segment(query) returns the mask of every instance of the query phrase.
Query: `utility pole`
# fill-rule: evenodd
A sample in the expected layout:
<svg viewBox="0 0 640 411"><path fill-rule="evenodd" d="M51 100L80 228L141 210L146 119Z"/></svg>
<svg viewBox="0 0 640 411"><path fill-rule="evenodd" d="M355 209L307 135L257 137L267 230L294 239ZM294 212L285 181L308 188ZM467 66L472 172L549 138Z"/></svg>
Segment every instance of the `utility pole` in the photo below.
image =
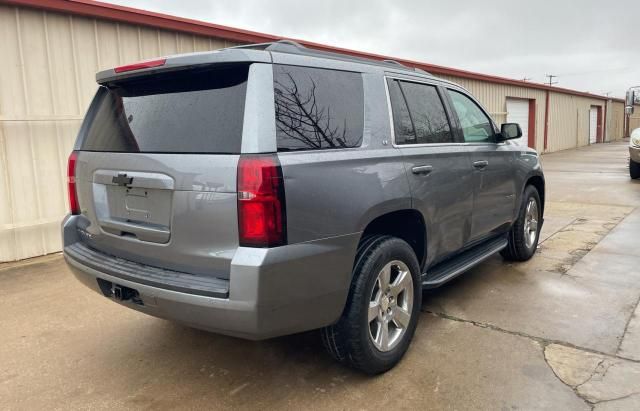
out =
<svg viewBox="0 0 640 411"><path fill-rule="evenodd" d="M532 78L525 77L521 79L521 81L526 82L532 80Z"/></svg>
<svg viewBox="0 0 640 411"><path fill-rule="evenodd" d="M551 86L558 83L556 80L554 83L553 79L559 77L555 75L551 75L547 74L545 76L549 78L548 85Z"/></svg>

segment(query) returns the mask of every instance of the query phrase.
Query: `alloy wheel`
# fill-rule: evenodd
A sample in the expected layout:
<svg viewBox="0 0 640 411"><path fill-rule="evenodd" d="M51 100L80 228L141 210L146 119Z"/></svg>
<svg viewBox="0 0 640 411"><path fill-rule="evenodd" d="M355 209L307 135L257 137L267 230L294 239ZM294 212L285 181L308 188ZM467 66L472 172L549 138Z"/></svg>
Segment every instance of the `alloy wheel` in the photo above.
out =
<svg viewBox="0 0 640 411"><path fill-rule="evenodd" d="M412 275L406 264L398 260L394 260L385 265L379 273L371 293L368 314L369 335L376 348L383 352L388 352L399 344L410 324L413 306L414 294L414 289Z"/></svg>
<svg viewBox="0 0 640 411"><path fill-rule="evenodd" d="M539 224L538 223L539 216L538 209L538 204L534 198L530 198L528 202L525 210L524 233L524 237L527 248L531 248L533 245L536 239Z"/></svg>

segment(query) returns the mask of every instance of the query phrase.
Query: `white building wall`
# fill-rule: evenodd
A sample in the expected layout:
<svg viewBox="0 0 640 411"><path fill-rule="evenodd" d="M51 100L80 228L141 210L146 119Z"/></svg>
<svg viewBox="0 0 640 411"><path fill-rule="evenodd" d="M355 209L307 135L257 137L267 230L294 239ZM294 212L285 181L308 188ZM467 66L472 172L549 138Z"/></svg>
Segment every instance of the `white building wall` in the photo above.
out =
<svg viewBox="0 0 640 411"><path fill-rule="evenodd" d="M59 251L61 246L59 225L68 208L66 194L66 160L71 150L82 118L96 89L95 74L99 70L158 56L183 52L202 51L237 45L224 40L162 30L33 9L0 5L0 53L2 64L0 72L0 262L17 260Z"/></svg>
<svg viewBox="0 0 640 411"><path fill-rule="evenodd" d="M606 142L613 141L622 139L624 135L624 103L619 101L610 101L607 110L607 129Z"/></svg>
<svg viewBox="0 0 640 411"><path fill-rule="evenodd" d="M551 152L584 146L589 144L589 113L591 106L596 106L601 107L601 115L604 115L604 107L606 102L603 100L585 97L552 92L550 95L549 104L548 151Z"/></svg>

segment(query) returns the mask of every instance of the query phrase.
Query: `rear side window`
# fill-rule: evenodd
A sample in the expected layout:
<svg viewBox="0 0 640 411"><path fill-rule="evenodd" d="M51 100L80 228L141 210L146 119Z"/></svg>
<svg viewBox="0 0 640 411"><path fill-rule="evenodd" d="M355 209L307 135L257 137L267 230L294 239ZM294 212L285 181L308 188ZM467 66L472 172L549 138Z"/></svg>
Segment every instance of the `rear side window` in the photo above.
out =
<svg viewBox="0 0 640 411"><path fill-rule="evenodd" d="M396 144L421 144L454 142L448 118L439 94L435 86L424 84L388 79L388 84L394 122L395 140Z"/></svg>
<svg viewBox="0 0 640 411"><path fill-rule="evenodd" d="M274 65L274 87L277 145L279 151L350 148L359 147L362 143L364 123L364 99L362 75L358 73L324 69L282 65Z"/></svg>
<svg viewBox="0 0 640 411"><path fill-rule="evenodd" d="M453 139L448 119L442 102L435 86L409 82L399 81L400 85L404 94L414 126L416 138L415 143L418 144L441 143L453 142Z"/></svg>
<svg viewBox="0 0 640 411"><path fill-rule="evenodd" d="M396 144L414 144L416 141L415 131L413 125L406 102L397 80L388 79L389 92L391 103L394 127L395 141Z"/></svg>
<svg viewBox="0 0 640 411"><path fill-rule="evenodd" d="M168 153L240 153L248 70L248 65L233 67L165 73L117 83L108 87L101 87L93 104L94 110L87 118L88 129L80 149L90 151Z"/></svg>

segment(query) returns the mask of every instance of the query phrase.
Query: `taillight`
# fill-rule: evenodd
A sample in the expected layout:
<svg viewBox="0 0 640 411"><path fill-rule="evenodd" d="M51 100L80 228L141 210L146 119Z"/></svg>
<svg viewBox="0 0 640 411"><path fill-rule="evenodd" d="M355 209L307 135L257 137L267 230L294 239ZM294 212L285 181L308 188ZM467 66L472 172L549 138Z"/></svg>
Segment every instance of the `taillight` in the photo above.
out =
<svg viewBox="0 0 640 411"><path fill-rule="evenodd" d="M142 69L147 68L151 68L155 67L162 66L166 63L166 59L162 59L150 60L131 64L117 67L113 70L117 73L120 73L130 71Z"/></svg>
<svg viewBox="0 0 640 411"><path fill-rule="evenodd" d="M68 181L68 194L70 210L71 214L75 215L80 214L80 209L77 196L76 181L76 164L78 155L76 151L72 151L68 159L67 177Z"/></svg>
<svg viewBox="0 0 640 411"><path fill-rule="evenodd" d="M269 247L282 245L286 243L286 221L284 187L284 182L280 165L276 155L259 155L257 156L241 156L238 165L237 185L238 195L238 217L239 241L241 246L256 247Z"/></svg>

